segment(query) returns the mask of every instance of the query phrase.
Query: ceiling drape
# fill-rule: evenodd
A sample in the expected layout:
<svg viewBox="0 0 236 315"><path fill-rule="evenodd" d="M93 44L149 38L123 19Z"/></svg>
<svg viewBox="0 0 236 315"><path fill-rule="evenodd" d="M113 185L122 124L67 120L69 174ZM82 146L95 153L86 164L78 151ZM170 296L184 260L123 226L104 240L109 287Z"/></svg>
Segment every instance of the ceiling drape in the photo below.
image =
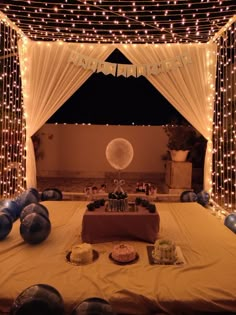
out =
<svg viewBox="0 0 236 315"><path fill-rule="evenodd" d="M24 38L19 43L20 60L26 121L27 152L26 163L26 173L27 187L36 187L36 165L31 137L66 101L91 75L93 71L69 61L72 55L81 54L104 62L116 47L135 65L157 64L164 61L173 60L177 57L187 57L191 62L162 72L156 75L152 74L146 77L186 119L208 140L208 144L204 170L204 188L209 191L211 187L211 137L213 112L214 86L216 63L216 44L196 44L136 45L123 45L85 44L53 42L37 42ZM154 104L159 107L163 104Z"/></svg>

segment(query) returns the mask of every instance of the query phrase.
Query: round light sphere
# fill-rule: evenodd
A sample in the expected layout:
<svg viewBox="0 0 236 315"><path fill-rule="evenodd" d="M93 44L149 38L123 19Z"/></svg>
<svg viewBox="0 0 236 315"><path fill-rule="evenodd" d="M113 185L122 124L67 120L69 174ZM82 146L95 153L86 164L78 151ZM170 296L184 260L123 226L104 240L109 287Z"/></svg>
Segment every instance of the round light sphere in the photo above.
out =
<svg viewBox="0 0 236 315"><path fill-rule="evenodd" d="M191 191L185 191L181 193L180 197L180 201L183 202L196 202L197 200L197 194L195 192Z"/></svg>
<svg viewBox="0 0 236 315"><path fill-rule="evenodd" d="M49 212L47 208L43 205L39 203L32 203L23 208L20 215L20 221L22 221L26 215L30 214L31 213L35 213L40 214L46 217L47 218L49 218Z"/></svg>
<svg viewBox="0 0 236 315"><path fill-rule="evenodd" d="M3 209L8 212L11 217L13 222L17 220L18 219L20 215L21 209L17 203L14 200L8 199L4 200L0 203L0 210Z"/></svg>
<svg viewBox="0 0 236 315"><path fill-rule="evenodd" d="M13 224L13 222L11 216L7 213L3 211L0 211L0 240L1 240L5 239L7 235L11 232Z"/></svg>
<svg viewBox="0 0 236 315"><path fill-rule="evenodd" d="M197 193L197 202L203 206L205 206L209 203L210 197L209 193L203 190L201 192Z"/></svg>
<svg viewBox="0 0 236 315"><path fill-rule="evenodd" d="M116 138L109 142L106 148L106 158L110 165L117 170L122 170L126 168L131 162L133 158L134 153L133 148L131 144L128 140L121 138Z"/></svg>
<svg viewBox="0 0 236 315"><path fill-rule="evenodd" d="M64 308L64 302L62 297L60 293L53 287L49 285L45 284L37 284L29 287L20 293L13 303L11 307L10 315L63 315L65 311Z"/></svg>
<svg viewBox="0 0 236 315"><path fill-rule="evenodd" d="M95 297L93 298L89 298L83 301L74 308L71 314L72 315L82 315L87 314L106 315L114 315L114 313L110 304L105 300L101 298L97 298Z"/></svg>
<svg viewBox="0 0 236 315"><path fill-rule="evenodd" d="M228 227L229 229L235 233L236 233L236 213L232 213L230 214L226 217L224 221L224 225Z"/></svg>
<svg viewBox="0 0 236 315"><path fill-rule="evenodd" d="M27 243L32 244L36 244L40 243L46 239L49 235L51 231L51 224L49 219L48 218L37 213L31 213L27 215L26 215L22 221L21 220L20 229L20 233L22 237Z"/></svg>

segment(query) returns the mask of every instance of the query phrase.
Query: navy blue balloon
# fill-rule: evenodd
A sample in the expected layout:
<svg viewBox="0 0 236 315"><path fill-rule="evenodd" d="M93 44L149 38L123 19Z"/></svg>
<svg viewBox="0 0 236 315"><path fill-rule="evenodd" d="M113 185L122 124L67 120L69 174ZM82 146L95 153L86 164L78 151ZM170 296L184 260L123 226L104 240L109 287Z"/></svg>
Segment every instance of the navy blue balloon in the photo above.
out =
<svg viewBox="0 0 236 315"><path fill-rule="evenodd" d="M209 203L210 197L209 193L203 190L201 192L197 193L197 202L203 206L205 206Z"/></svg>
<svg viewBox="0 0 236 315"><path fill-rule="evenodd" d="M21 210L26 206L32 203L37 203L41 200L40 199L39 195L35 193L35 190L30 188L21 193L15 200L18 205L19 206Z"/></svg>
<svg viewBox="0 0 236 315"><path fill-rule="evenodd" d="M21 220L20 229L20 233L22 237L27 243L32 244L36 244L40 243L46 239L49 235L51 231L51 225L50 220L46 217L36 213L31 213L27 215L26 215L22 221Z"/></svg>
<svg viewBox="0 0 236 315"><path fill-rule="evenodd" d="M5 199L7 200L3 200L0 205L0 210L3 209L9 213L12 218L12 220L13 222L17 220L19 218L21 210L19 206L16 202L16 201L9 199Z"/></svg>
<svg viewBox="0 0 236 315"><path fill-rule="evenodd" d="M47 208L43 205L39 203L32 203L23 208L22 212L21 210L20 218L21 222L23 220L25 216L31 213L37 213L42 215L48 218L49 218L49 212Z"/></svg>
<svg viewBox="0 0 236 315"><path fill-rule="evenodd" d="M191 191L185 191L181 193L180 197L180 201L183 202L196 202L197 200L197 194L195 192Z"/></svg>
<svg viewBox="0 0 236 315"><path fill-rule="evenodd" d="M229 228L229 229L235 233L236 233L236 213L232 213L230 214L226 217L224 221L224 225Z"/></svg>
<svg viewBox="0 0 236 315"><path fill-rule="evenodd" d="M94 315L92 314L101 315L113 315L115 314L113 311L111 306L108 301L105 300L101 298L95 297L90 298L86 299L76 306L72 311L71 315Z"/></svg>
<svg viewBox="0 0 236 315"><path fill-rule="evenodd" d="M1 240L5 239L7 235L11 232L13 224L12 219L10 216L10 215L3 211L0 211L0 240Z"/></svg>
<svg viewBox="0 0 236 315"><path fill-rule="evenodd" d="M10 315L64 315L65 311L64 306L64 302L62 297L58 290L51 286L46 284L37 284L29 287L20 293L11 306Z"/></svg>
<svg viewBox="0 0 236 315"><path fill-rule="evenodd" d="M40 195L39 191L35 188L32 187L27 190L31 192L32 192L38 200L39 202L41 198Z"/></svg>
<svg viewBox="0 0 236 315"><path fill-rule="evenodd" d="M41 196L41 200L44 201L50 200L55 201L62 200L63 198L62 192L59 189L55 188L48 188L44 190L43 189Z"/></svg>

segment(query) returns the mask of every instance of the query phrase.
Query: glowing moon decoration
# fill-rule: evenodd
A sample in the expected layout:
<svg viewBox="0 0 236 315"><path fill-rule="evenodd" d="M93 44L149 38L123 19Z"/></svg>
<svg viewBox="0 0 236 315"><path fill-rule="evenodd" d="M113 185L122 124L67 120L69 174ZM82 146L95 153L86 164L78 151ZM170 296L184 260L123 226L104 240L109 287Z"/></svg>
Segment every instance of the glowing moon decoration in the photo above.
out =
<svg viewBox="0 0 236 315"><path fill-rule="evenodd" d="M116 138L109 142L106 148L106 157L108 161L112 167L118 170L122 170L126 168L131 162L133 158L134 153L133 148L131 144L128 140L121 138Z"/></svg>

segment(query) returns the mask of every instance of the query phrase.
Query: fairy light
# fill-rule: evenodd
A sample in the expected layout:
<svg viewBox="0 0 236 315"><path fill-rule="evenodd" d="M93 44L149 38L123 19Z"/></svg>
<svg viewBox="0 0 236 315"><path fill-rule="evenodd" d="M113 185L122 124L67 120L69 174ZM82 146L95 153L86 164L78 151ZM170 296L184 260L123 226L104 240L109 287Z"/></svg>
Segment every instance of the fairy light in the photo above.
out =
<svg viewBox="0 0 236 315"><path fill-rule="evenodd" d="M1 52L0 67L0 78L1 82L0 87L0 128L1 132L0 137L0 195L4 198L10 198L22 192L25 187L25 163L26 159L24 147L25 139L25 128L22 103L19 64L19 58L17 50L17 41L19 37L15 27L11 28L9 21L5 19L6 20L0 22L0 48Z"/></svg>
<svg viewBox="0 0 236 315"><path fill-rule="evenodd" d="M73 3L66 0L62 1L11 1L9 0L0 5L0 9L30 38L36 40L53 40L64 39L64 41L72 41L75 37L82 41L87 42L92 40L97 43L125 43L124 37L130 43L166 43L170 42L174 43L181 42L208 42L210 38L224 26L227 20L235 14L236 10L236 5L233 0L215 1L211 5L210 1L158 1L111 1L105 0L96 2L92 1L84 1L79 4ZM95 39L93 36L95 31L97 35ZM174 30L175 36L172 35ZM148 38L145 33L149 34Z"/></svg>
<svg viewBox="0 0 236 315"><path fill-rule="evenodd" d="M212 174L213 186L213 191L212 196L214 201L229 212L236 212L236 146L236 68L235 64L236 56L235 36L236 22L234 21L228 28L224 28L220 35L216 40L218 47L218 58L216 78L216 85L215 104L214 114L213 135L213 170Z"/></svg>

